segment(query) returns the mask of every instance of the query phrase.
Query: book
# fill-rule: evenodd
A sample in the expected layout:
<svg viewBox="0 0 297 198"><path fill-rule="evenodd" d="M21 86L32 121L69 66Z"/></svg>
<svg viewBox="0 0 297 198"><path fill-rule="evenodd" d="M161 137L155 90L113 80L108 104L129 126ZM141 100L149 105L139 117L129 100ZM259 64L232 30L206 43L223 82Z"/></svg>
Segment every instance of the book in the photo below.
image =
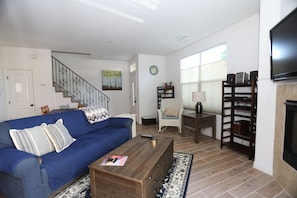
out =
<svg viewBox="0 0 297 198"><path fill-rule="evenodd" d="M109 166L124 166L124 165L126 162L128 158L128 156L111 155L107 155L100 164L100 165Z"/></svg>

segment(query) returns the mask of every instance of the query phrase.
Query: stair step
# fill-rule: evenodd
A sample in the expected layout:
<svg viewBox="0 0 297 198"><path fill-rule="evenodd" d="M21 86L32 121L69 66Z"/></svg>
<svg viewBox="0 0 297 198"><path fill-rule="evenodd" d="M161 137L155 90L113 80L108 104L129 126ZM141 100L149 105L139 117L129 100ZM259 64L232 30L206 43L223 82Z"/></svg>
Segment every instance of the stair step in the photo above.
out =
<svg viewBox="0 0 297 198"><path fill-rule="evenodd" d="M66 108L66 107L73 108L77 108L79 105L80 107L79 102L75 101L72 101L71 97L64 97L62 92L56 92L54 86L53 89L54 94L55 92L54 96L55 94L54 100L54 104L53 108L55 109Z"/></svg>

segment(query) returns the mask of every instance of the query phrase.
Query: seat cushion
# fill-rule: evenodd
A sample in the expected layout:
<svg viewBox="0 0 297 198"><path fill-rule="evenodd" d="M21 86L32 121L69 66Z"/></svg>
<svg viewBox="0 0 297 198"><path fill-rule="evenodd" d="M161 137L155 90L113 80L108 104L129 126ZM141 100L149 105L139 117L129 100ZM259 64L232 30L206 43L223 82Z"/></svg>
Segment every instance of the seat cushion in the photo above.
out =
<svg viewBox="0 0 297 198"><path fill-rule="evenodd" d="M180 117L178 116L172 116L164 115L163 114L162 119L178 119Z"/></svg>
<svg viewBox="0 0 297 198"><path fill-rule="evenodd" d="M45 123L50 124L55 122L56 120L49 115L50 114L46 114L44 115L36 116L23 118L11 120L6 121L9 123L9 124L11 128L16 129L21 129L28 128L41 125L43 123Z"/></svg>
<svg viewBox="0 0 297 198"><path fill-rule="evenodd" d="M109 126L109 119L98 122L96 122L92 124L89 123L83 111L79 110L75 110L71 111L68 111L55 114L52 114L52 117L56 120L63 118L63 123L68 130L72 137L76 138L82 135L84 135L88 133L98 129L102 129Z"/></svg>

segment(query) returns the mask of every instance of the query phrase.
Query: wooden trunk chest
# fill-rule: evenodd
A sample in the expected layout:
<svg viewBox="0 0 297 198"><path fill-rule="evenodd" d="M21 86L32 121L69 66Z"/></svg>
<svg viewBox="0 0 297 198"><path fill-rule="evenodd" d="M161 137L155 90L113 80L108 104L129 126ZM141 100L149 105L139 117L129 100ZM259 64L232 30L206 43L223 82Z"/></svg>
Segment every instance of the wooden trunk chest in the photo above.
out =
<svg viewBox="0 0 297 198"><path fill-rule="evenodd" d="M104 166L100 165L104 157L100 158L89 166L91 181L91 191L92 197L99 197L120 198L124 197L131 198L150 198L155 197L162 185L165 177L173 161L173 139L168 137L154 137L158 140L156 145L151 143L149 138L143 138L138 136L131 140L109 153L112 155L127 155L128 158L124 166Z"/></svg>

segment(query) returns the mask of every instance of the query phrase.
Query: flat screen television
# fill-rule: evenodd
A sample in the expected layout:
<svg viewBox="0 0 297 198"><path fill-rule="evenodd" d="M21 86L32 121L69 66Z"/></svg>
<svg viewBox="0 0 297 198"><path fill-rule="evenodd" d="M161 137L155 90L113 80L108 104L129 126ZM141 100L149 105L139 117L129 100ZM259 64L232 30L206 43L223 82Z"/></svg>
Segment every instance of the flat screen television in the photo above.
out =
<svg viewBox="0 0 297 198"><path fill-rule="evenodd" d="M271 79L274 81L297 79L297 8L294 10L270 30L271 48Z"/></svg>

